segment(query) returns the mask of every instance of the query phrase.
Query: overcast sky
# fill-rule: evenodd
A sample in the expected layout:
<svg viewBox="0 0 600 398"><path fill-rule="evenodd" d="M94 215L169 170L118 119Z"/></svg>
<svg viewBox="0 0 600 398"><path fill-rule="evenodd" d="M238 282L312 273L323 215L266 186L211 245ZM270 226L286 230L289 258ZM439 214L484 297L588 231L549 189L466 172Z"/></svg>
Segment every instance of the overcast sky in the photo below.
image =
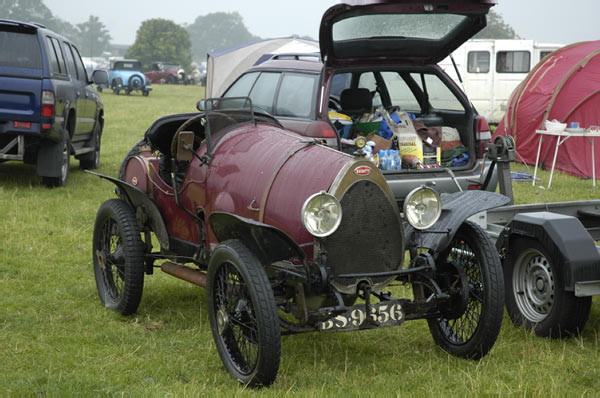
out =
<svg viewBox="0 0 600 398"><path fill-rule="evenodd" d="M113 38L113 43L122 44L132 44L135 40L135 34L142 21L153 18L165 18L180 24L192 23L197 16L219 11L238 11L243 17L246 25L251 33L264 38L284 37L292 35L308 35L318 40L319 19L327 8L337 2L336 0L302 0L298 1L282 0L221 0L217 1L159 0L79 0L75 3L67 0L43 0L54 14L74 24L85 22L90 15L96 15L108 28ZM523 38L545 42L567 44L579 41L600 39L600 0L498 0L498 4L494 9L502 15L507 23Z"/></svg>

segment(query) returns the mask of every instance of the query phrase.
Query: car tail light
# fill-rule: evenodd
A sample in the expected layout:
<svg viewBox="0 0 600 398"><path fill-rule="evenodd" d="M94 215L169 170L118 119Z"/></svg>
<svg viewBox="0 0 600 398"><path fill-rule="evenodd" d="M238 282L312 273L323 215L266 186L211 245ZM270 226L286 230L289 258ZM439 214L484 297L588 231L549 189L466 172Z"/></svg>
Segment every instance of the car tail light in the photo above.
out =
<svg viewBox="0 0 600 398"><path fill-rule="evenodd" d="M44 90L42 93L42 98L41 117L54 117L55 107L55 97L53 92Z"/></svg>
<svg viewBox="0 0 600 398"><path fill-rule="evenodd" d="M322 121L311 123L305 134L310 137L322 139L326 142L328 146L336 148L338 144L337 134L333 128L329 123Z"/></svg>
<svg viewBox="0 0 600 398"><path fill-rule="evenodd" d="M486 147L487 143L491 142L491 138L492 138L490 129L487 120L482 116L478 116L476 119L476 138L478 145L478 158L482 158L486 151Z"/></svg>
<svg viewBox="0 0 600 398"><path fill-rule="evenodd" d="M470 184L472 185L468 185L468 190L478 190L482 189L482 185L480 184Z"/></svg>

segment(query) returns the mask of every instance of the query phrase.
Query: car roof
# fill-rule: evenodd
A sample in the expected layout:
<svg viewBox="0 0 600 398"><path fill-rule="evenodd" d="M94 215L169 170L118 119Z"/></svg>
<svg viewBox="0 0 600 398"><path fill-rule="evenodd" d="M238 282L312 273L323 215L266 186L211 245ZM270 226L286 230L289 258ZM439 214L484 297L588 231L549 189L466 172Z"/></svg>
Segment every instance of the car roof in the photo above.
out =
<svg viewBox="0 0 600 398"><path fill-rule="evenodd" d="M323 63L319 61L302 60L292 59L271 59L249 69L248 71L255 71L268 69L289 70L299 70L313 72L321 72L323 67Z"/></svg>
<svg viewBox="0 0 600 398"><path fill-rule="evenodd" d="M0 19L0 24L9 25L13 25L19 28L29 29L33 31L41 30L52 34L60 38L65 41L72 42L62 35L48 28L42 24L33 22L26 22L14 20L6 19Z"/></svg>

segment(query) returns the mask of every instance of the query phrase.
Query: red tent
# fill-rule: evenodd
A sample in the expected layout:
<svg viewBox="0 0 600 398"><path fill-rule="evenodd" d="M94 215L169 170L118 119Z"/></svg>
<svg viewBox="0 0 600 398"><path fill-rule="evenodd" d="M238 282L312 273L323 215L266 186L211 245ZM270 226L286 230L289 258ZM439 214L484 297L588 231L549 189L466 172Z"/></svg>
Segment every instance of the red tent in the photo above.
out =
<svg viewBox="0 0 600 398"><path fill-rule="evenodd" d="M561 48L543 59L528 75L512 94L508 104L507 112L493 135L512 135L516 140L517 160L535 165L539 139L534 130L543 129L545 120L556 120L568 123L577 121L582 128L600 125L600 40L574 44ZM585 138L574 137L562 144L557 157L555 169L580 177L592 177L592 162L590 145ZM540 154L540 163L545 163L549 168L552 163L556 141L556 137L545 137ZM600 145L595 143L596 169L600 164Z"/></svg>

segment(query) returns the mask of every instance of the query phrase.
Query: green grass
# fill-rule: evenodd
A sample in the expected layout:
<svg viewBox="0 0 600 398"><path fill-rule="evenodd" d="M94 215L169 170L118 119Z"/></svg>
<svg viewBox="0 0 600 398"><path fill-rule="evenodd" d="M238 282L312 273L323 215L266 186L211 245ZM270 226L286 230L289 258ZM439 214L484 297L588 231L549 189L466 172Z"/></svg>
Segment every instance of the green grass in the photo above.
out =
<svg viewBox="0 0 600 398"><path fill-rule="evenodd" d="M80 171L76 160L72 160L68 188L50 190L42 186L33 167L14 162L2 163L0 170L0 395L55 396L77 395L124 396L225 396L250 394L224 371L213 342L205 308L205 294L203 290L159 272L145 279L144 295L137 316L123 317L102 307L97 294L92 269L91 236L96 211L102 202L114 196L112 184ZM552 340L536 338L526 331L514 328L506 316L498 341L490 353L479 362L462 360L449 356L435 345L424 321L407 322L404 326L373 331L330 334L305 334L283 338L281 365L276 383L270 388L256 393L266 395L353 396L363 393L391 395L429 395L488 394L545 396L551 394L594 395L600 388L598 365L600 312L596 301L582 337L569 340ZM100 173L115 175L124 155L157 117L170 113L194 111L196 101L203 96L202 88L157 85L149 97L102 94L106 109L106 123L103 137ZM599 188L593 189L590 181L555 174L552 189L542 192L545 198L552 201L595 198ZM514 184L518 203L544 201L540 190L526 183Z"/></svg>

